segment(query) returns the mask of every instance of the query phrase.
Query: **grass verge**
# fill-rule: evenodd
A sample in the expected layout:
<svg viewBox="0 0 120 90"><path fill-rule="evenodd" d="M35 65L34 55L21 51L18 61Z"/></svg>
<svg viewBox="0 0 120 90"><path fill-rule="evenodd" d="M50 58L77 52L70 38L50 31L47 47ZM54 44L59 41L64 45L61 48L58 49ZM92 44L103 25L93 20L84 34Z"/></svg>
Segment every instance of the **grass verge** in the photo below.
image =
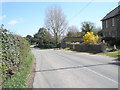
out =
<svg viewBox="0 0 120 90"><path fill-rule="evenodd" d="M3 84L3 88L26 88L28 84L27 80L28 82L28 78L30 73L30 68L32 64L33 58L34 57L31 51L28 53L28 55L25 59L23 63L21 64L20 68L16 74L11 78L6 80Z"/></svg>
<svg viewBox="0 0 120 90"><path fill-rule="evenodd" d="M105 51L101 53L97 53L100 55L104 55L116 58L120 57L119 53L117 52L109 52Z"/></svg>
<svg viewBox="0 0 120 90"><path fill-rule="evenodd" d="M119 58L120 56L120 49L118 54L118 51L113 52L115 51L111 52L107 51L100 52L92 51L83 51L77 50L66 48L63 50L69 50L78 52L82 52L94 54L104 55L115 58Z"/></svg>

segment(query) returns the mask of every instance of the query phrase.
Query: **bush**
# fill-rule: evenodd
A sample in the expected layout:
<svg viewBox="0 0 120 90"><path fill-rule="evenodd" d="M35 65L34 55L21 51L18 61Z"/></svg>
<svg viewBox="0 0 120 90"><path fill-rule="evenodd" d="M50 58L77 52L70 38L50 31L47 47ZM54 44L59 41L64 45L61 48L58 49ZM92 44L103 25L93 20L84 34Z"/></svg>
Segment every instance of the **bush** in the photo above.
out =
<svg viewBox="0 0 120 90"><path fill-rule="evenodd" d="M94 32L87 32L83 37L85 44L93 44L97 43L99 38L97 34L96 36L92 33Z"/></svg>
<svg viewBox="0 0 120 90"><path fill-rule="evenodd" d="M79 43L81 42L66 42L66 44L77 45L81 44Z"/></svg>
<svg viewBox="0 0 120 90"><path fill-rule="evenodd" d="M27 88L28 86L28 82L30 77L29 76L31 72L32 71L30 71L33 60L33 56L34 57L31 51L30 50L27 56L24 60L24 63L23 61L19 68L19 70L15 73L14 77L10 78L9 78L3 83L2 87L3 89L6 88Z"/></svg>
<svg viewBox="0 0 120 90"><path fill-rule="evenodd" d="M1 57L0 66L0 71L3 71L1 72L0 73L2 74L0 74L4 82L7 78L8 78L12 76L12 75L16 73L17 69L18 70L21 63L25 61L23 61L24 59L27 55L29 51L29 45L28 43L23 37L13 34L2 28L0 28L0 35L1 39L0 43L1 41L0 46L1 46L0 53Z"/></svg>
<svg viewBox="0 0 120 90"><path fill-rule="evenodd" d="M105 40L105 42L112 46L116 45L119 46L120 46L120 38L116 39L117 38L108 37L106 37L101 40Z"/></svg>
<svg viewBox="0 0 120 90"><path fill-rule="evenodd" d="M51 48L51 44L40 44L36 47L43 49L46 49Z"/></svg>

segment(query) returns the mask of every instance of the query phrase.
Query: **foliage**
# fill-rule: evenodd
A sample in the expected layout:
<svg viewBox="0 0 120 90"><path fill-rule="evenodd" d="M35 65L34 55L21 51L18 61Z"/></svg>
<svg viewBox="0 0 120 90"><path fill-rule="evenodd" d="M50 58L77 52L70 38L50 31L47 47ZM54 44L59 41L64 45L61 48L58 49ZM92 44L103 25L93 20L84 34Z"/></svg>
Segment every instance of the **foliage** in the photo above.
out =
<svg viewBox="0 0 120 90"><path fill-rule="evenodd" d="M85 44L94 44L98 42L98 38L99 38L97 34L96 36L92 33L94 32L87 32L83 37Z"/></svg>
<svg viewBox="0 0 120 90"><path fill-rule="evenodd" d="M71 44L71 42L66 42L66 44Z"/></svg>
<svg viewBox="0 0 120 90"><path fill-rule="evenodd" d="M111 52L105 51L101 53L98 54L103 55L104 55L116 58L120 57L118 53L119 52Z"/></svg>
<svg viewBox="0 0 120 90"><path fill-rule="evenodd" d="M57 47L57 48L61 46L61 45L60 41L59 43L56 43L52 35L51 34L46 28L42 27L43 28L40 28L36 34L35 33L33 38L31 35L27 35L26 38L26 40L28 40L30 44L36 44L36 46L34 46L42 49L47 48L53 48Z"/></svg>
<svg viewBox="0 0 120 90"><path fill-rule="evenodd" d="M92 32L94 29L95 28L93 23L91 22L83 22L82 25L82 29L81 27L82 32L86 34L88 32Z"/></svg>
<svg viewBox="0 0 120 90"><path fill-rule="evenodd" d="M99 30L98 33L99 36L103 37L103 30Z"/></svg>
<svg viewBox="0 0 120 90"><path fill-rule="evenodd" d="M34 39L35 38L30 35L28 35L25 37L26 39L30 44L30 45L34 45L36 42L36 40Z"/></svg>
<svg viewBox="0 0 120 90"><path fill-rule="evenodd" d="M81 44L79 43L81 42L66 42L66 44L77 45Z"/></svg>
<svg viewBox="0 0 120 90"><path fill-rule="evenodd" d="M81 32L79 32L78 28L75 26L72 26L68 27L68 30L67 37L80 37L84 34Z"/></svg>
<svg viewBox="0 0 120 90"><path fill-rule="evenodd" d="M67 37L80 37L84 34L81 32L70 32L70 30L67 34Z"/></svg>
<svg viewBox="0 0 120 90"><path fill-rule="evenodd" d="M115 45L120 46L120 38L116 39L118 38L109 37L105 37L101 39L106 41L105 42L109 45L114 46Z"/></svg>
<svg viewBox="0 0 120 90"><path fill-rule="evenodd" d="M16 72L19 68L20 64L24 62L24 58L26 57L28 52L29 52L29 45L27 41L22 37L11 33L9 32L5 29L4 30L2 26L0 29L0 33L1 41L0 40L1 44L0 42L1 48L1 53L0 51L1 56L0 67L0 71L2 71L1 74L0 74L3 79L3 81L7 79L16 73Z"/></svg>
<svg viewBox="0 0 120 90"><path fill-rule="evenodd" d="M7 79L3 84L3 88L26 88L27 86L27 79L29 78L27 78L30 73L30 68L32 63L33 57L33 55L30 51L27 56L24 60L24 61L20 67L18 71L14 76L14 77Z"/></svg>
<svg viewBox="0 0 120 90"><path fill-rule="evenodd" d="M48 31L44 28L40 28L38 32L34 35L34 38L39 47L40 47L43 48L41 47L45 48L49 48L52 43L52 37Z"/></svg>

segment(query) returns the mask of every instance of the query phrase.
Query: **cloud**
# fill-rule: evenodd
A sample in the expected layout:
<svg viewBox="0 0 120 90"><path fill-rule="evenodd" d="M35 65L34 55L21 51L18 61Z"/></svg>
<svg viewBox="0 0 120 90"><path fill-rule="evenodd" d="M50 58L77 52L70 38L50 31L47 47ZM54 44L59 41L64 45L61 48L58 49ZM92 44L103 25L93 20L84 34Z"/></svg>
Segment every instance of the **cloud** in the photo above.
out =
<svg viewBox="0 0 120 90"><path fill-rule="evenodd" d="M21 23L25 20L23 18L19 18L17 19L11 20L7 23L10 25L14 25L20 23Z"/></svg>
<svg viewBox="0 0 120 90"><path fill-rule="evenodd" d="M4 16L0 16L0 20L2 20L6 18L6 15L2 15Z"/></svg>
<svg viewBox="0 0 120 90"><path fill-rule="evenodd" d="M13 25L19 23L17 20L12 20L8 22L8 24Z"/></svg>

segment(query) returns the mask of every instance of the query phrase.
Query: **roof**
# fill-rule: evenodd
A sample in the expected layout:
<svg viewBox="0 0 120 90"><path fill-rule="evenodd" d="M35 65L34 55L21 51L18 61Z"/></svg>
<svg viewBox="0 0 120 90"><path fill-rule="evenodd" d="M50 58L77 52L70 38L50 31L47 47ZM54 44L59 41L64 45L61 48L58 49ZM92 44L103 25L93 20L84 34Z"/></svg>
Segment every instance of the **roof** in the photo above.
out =
<svg viewBox="0 0 120 90"><path fill-rule="evenodd" d="M66 37L61 41L70 42L83 42L83 39L80 37Z"/></svg>
<svg viewBox="0 0 120 90"><path fill-rule="evenodd" d="M105 16L101 21L111 18L115 16L120 15L120 5L114 9Z"/></svg>

